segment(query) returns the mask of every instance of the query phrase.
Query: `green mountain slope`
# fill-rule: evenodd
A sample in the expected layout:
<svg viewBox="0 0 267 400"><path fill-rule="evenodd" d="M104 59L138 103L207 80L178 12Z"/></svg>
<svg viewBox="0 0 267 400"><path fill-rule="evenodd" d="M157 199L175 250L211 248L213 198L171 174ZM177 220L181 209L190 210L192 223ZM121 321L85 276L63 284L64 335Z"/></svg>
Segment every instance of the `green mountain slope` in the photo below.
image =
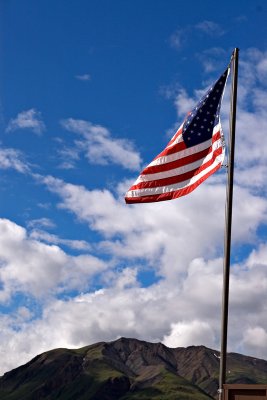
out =
<svg viewBox="0 0 267 400"><path fill-rule="evenodd" d="M0 400L37 400L41 399L78 400L204 400L215 398L218 386L219 353L203 346L193 346L186 348L170 349L160 343L150 343L133 339L122 338L113 342L107 343L102 342L76 350L57 349L44 353L36 357L28 363L5 374L0 379ZM267 361L230 353L228 357L228 383L267 383Z"/></svg>

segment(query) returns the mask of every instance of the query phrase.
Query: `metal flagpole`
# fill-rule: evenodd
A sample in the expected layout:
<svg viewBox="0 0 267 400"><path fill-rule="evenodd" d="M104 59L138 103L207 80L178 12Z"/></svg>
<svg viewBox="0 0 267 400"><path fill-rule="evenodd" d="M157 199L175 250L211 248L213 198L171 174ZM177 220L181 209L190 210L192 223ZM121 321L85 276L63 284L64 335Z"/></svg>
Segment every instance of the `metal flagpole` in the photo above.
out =
<svg viewBox="0 0 267 400"><path fill-rule="evenodd" d="M231 108L230 121L230 138L229 149L228 172L228 182L226 198L225 219L224 265L223 280L222 308L221 327L221 346L220 361L219 384L219 400L223 400L223 386L226 382L226 367L227 345L228 316L229 294L230 261L231 249L231 239L232 217L233 187L234 165L235 136L236 116L237 91L238 71L238 61L239 49L235 47L232 57L232 72L233 70L232 81Z"/></svg>

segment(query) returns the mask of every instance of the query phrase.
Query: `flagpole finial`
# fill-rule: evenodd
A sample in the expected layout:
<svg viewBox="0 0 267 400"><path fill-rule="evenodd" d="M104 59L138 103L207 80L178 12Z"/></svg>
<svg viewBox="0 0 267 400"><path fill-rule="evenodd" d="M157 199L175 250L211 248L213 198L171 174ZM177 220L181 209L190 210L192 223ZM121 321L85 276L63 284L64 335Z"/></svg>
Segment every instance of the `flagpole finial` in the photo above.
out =
<svg viewBox="0 0 267 400"><path fill-rule="evenodd" d="M228 66L228 68L232 69L231 68L231 66L234 61L238 56L239 50L240 49L236 47L232 52L231 56Z"/></svg>
<svg viewBox="0 0 267 400"><path fill-rule="evenodd" d="M234 48L234 49L232 53L231 60L236 57L236 56L239 52L239 48L238 47Z"/></svg>

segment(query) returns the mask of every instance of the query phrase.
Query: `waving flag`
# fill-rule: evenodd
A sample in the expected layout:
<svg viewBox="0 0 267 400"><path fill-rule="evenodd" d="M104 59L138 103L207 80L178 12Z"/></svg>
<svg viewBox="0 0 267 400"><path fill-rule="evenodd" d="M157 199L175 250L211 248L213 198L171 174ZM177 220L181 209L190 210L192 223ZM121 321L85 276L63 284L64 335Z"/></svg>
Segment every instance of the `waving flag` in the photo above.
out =
<svg viewBox="0 0 267 400"><path fill-rule="evenodd" d="M225 86L229 72L229 67L205 94L201 99L196 106L188 115L165 149L143 170L138 178L125 195L125 199L126 203L140 203L164 201L174 199L185 195L191 192L217 170L221 167L224 157L224 140L220 120L220 108Z"/></svg>

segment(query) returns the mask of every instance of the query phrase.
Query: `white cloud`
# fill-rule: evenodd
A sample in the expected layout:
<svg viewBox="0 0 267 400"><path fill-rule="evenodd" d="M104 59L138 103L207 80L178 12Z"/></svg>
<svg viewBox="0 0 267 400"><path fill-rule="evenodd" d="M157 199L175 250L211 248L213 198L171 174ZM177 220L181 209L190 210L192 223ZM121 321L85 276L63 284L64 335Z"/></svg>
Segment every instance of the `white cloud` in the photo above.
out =
<svg viewBox="0 0 267 400"><path fill-rule="evenodd" d="M215 342L215 338L214 333L210 325L206 322L198 320L195 320L187 322L181 322L175 323L171 325L171 331L169 335L163 337L163 343L169 347L186 347L192 345L193 342L195 346L196 345L206 345L211 347L211 344Z"/></svg>
<svg viewBox="0 0 267 400"><path fill-rule="evenodd" d="M32 131L36 134L40 135L45 129L45 125L43 121L42 122L41 113L33 108L26 111L23 111L18 114L16 118L10 120L6 129L7 132L11 132L20 129L27 129Z"/></svg>
<svg viewBox="0 0 267 400"><path fill-rule="evenodd" d="M12 148L0 148L0 169L13 169L21 173L26 173L30 171L29 165L28 165L20 151Z"/></svg>
<svg viewBox="0 0 267 400"><path fill-rule="evenodd" d="M164 303L161 303L163 292L160 296L160 288L156 288L155 293L140 288L126 289L120 289L117 285L116 289L108 289L86 294L67 301L60 301L56 300L45 307L42 319L34 321L29 324L25 324L19 332L12 331L12 321L1 321L3 328L0 333L2 345L5 349L5 354L12 350L12 357L6 357L3 353L1 372L30 359L33 355L54 347L78 347L101 340L109 340L114 339L122 335L126 336L145 337L149 339L156 335L161 338L163 324L168 321L164 316ZM162 316L160 325L158 322L160 313ZM152 325L154 331L151 337L151 332Z"/></svg>
<svg viewBox="0 0 267 400"><path fill-rule="evenodd" d="M95 190L89 191L83 186L73 185L51 176L43 177L37 176L38 179L47 186L49 190L59 195L62 201L59 205L61 207L71 211L82 221L88 222L92 228L99 231L103 234L108 236L127 231L135 226L135 221L130 222L129 213L126 206L115 199L112 193L105 189L103 190Z"/></svg>
<svg viewBox="0 0 267 400"><path fill-rule="evenodd" d="M112 286L116 287L120 290L125 289L131 287L139 286L139 283L137 279L137 272L138 272L137 268L132 268L128 267L130 268L125 268L122 270L117 271L108 277L108 281L105 282L109 283L112 282Z"/></svg>
<svg viewBox="0 0 267 400"><path fill-rule="evenodd" d="M80 149L75 146L71 148L64 147L58 151L59 156L62 160L61 165L60 163L59 168L64 169L71 169L75 168L75 164L80 158L80 154L79 156Z"/></svg>
<svg viewBox="0 0 267 400"><path fill-rule="evenodd" d="M35 229L30 232L30 238L36 240L52 244L60 245L64 245L69 247L73 249L85 251L91 249L91 247L89 243L83 240L77 240L63 239L57 236L58 235L51 234L40 229Z"/></svg>
<svg viewBox="0 0 267 400"><path fill-rule="evenodd" d="M55 227L55 223L48 218L47 218L43 217L45 218L34 219L29 221L27 225L30 228L35 228L39 229L41 227L49 228L53 228Z"/></svg>
<svg viewBox="0 0 267 400"><path fill-rule="evenodd" d="M177 50L180 50L184 43L185 37L186 36L184 30L180 29L178 29L171 35L170 39L170 43L171 47L172 47Z"/></svg>
<svg viewBox="0 0 267 400"><path fill-rule="evenodd" d="M264 58L261 59L258 64L256 68L257 68L257 70L259 78L260 79L262 80L263 84L266 82L267 74L267 64L266 53L264 57Z"/></svg>
<svg viewBox="0 0 267 400"><path fill-rule="evenodd" d="M243 336L243 341L242 345L245 347L256 356L260 358L264 356L262 352L267 346L267 332L263 327L259 326L249 327L244 333Z"/></svg>
<svg viewBox="0 0 267 400"><path fill-rule="evenodd" d="M139 170L141 163L141 157L134 149L132 143L126 139L116 139L112 137L108 129L100 125L94 125L88 121L80 120L69 118L61 122L62 126L66 129L80 135L82 139L75 142L79 150L85 153L86 157L90 163L94 164L107 165L111 163L119 165L130 170Z"/></svg>
<svg viewBox="0 0 267 400"><path fill-rule="evenodd" d="M75 78L82 81L90 81L91 79L91 78L90 74L86 73L87 74L76 75Z"/></svg>
<svg viewBox="0 0 267 400"><path fill-rule="evenodd" d="M178 93L175 100L175 105L177 109L177 113L179 117L183 117L184 118L191 109L195 106L196 102L194 99L190 98L184 89L180 89Z"/></svg>
<svg viewBox="0 0 267 400"><path fill-rule="evenodd" d="M48 245L30 237L25 229L18 225L6 219L1 219L0 222L0 279L3 287L0 292L0 301L8 300L11 296L17 292L24 292L38 298L43 298L48 295L66 290L87 288L90 277L100 273L107 268L107 264L91 255L87 254L74 257L68 255L56 245ZM71 242L67 244L78 247L78 244Z"/></svg>
<svg viewBox="0 0 267 400"><path fill-rule="evenodd" d="M169 40L170 46L177 50L181 50L182 47L187 43L188 39L193 37L197 34L198 36L200 32L203 34L211 36L222 36L225 32L220 25L212 21L208 20L204 20L194 25L188 25L181 28L176 29L176 31L171 35Z"/></svg>
<svg viewBox="0 0 267 400"><path fill-rule="evenodd" d="M215 47L202 51L203 52L197 54L197 57L200 61L203 66L206 73L210 75L216 71L218 71L222 72L226 67L226 60L229 58L230 52L220 47Z"/></svg>
<svg viewBox="0 0 267 400"><path fill-rule="evenodd" d="M267 245L261 244L257 250L253 250L248 258L247 263L248 267L252 269L254 267L252 266L257 266L261 265L263 266L267 264Z"/></svg>
<svg viewBox="0 0 267 400"><path fill-rule="evenodd" d="M220 27L220 25L212 21L206 20L203 21L195 25L195 28L200 31L206 34L214 36L221 36L224 34L224 30Z"/></svg>

